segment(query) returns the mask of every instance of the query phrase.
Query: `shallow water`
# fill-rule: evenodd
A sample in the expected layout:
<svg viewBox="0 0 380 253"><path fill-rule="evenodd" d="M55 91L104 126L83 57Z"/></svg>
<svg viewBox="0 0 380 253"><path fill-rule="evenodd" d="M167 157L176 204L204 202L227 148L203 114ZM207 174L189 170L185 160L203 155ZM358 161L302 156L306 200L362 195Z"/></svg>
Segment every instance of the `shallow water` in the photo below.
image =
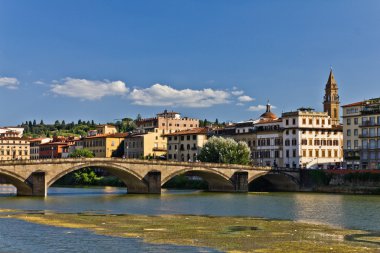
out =
<svg viewBox="0 0 380 253"><path fill-rule="evenodd" d="M86 252L91 252L98 253L111 252L115 253L120 252L126 252L130 253L139 252L163 252L182 252L186 253L195 252L220 252L212 249L192 247L167 245L159 244L148 244L138 239L114 237L98 235L85 230L61 228L29 223L20 220L12 219L0 218L0 253L31 253L42 252L51 253Z"/></svg>
<svg viewBox="0 0 380 253"><path fill-rule="evenodd" d="M46 198L8 196L0 197L0 209L41 210L49 210L57 212L79 213L83 212L133 214L147 214L151 215L166 214L186 214L232 216L249 216L280 219L284 219L324 224L346 228L380 231L380 196L349 195L304 193L252 193L244 194L222 193L210 193L199 191L186 191L164 190L161 195L144 195L126 194L126 188L105 187L99 188L59 188L51 187Z"/></svg>

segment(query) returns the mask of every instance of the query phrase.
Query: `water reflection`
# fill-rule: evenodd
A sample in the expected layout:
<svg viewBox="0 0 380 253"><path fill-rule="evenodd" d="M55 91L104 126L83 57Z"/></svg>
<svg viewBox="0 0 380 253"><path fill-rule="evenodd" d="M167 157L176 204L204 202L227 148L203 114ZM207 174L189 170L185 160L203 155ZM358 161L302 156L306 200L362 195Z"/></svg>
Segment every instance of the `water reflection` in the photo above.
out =
<svg viewBox="0 0 380 253"><path fill-rule="evenodd" d="M145 214L151 215L168 214L216 215L225 216L247 216L294 220L326 224L348 228L380 231L380 196L361 196L330 194L302 193L252 193L244 194L222 193L213 193L198 191L187 191L163 190L162 195L125 194L126 189L113 187L101 188L59 188L51 187L49 191L49 196L45 198L17 197L0 197L0 209L45 210L74 213L85 212Z"/></svg>

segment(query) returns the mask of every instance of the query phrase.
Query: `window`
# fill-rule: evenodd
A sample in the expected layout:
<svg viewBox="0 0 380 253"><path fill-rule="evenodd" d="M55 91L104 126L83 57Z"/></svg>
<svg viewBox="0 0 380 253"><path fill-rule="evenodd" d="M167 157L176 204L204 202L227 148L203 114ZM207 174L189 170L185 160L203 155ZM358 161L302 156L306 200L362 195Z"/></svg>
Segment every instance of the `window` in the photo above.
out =
<svg viewBox="0 0 380 253"><path fill-rule="evenodd" d="M296 139L292 139L292 144L293 146L297 145L297 140Z"/></svg>
<svg viewBox="0 0 380 253"><path fill-rule="evenodd" d="M347 140L347 149L351 149L351 140Z"/></svg>
<svg viewBox="0 0 380 253"><path fill-rule="evenodd" d="M286 157L289 158L289 150L286 150Z"/></svg>
<svg viewBox="0 0 380 253"><path fill-rule="evenodd" d="M358 140L354 140L354 148L357 149L358 147Z"/></svg>
<svg viewBox="0 0 380 253"><path fill-rule="evenodd" d="M351 125L351 119L349 118L347 118L346 123L347 121L347 125Z"/></svg>
<svg viewBox="0 0 380 253"><path fill-rule="evenodd" d="M290 146L290 141L291 140L287 139L285 141L285 146Z"/></svg>
<svg viewBox="0 0 380 253"><path fill-rule="evenodd" d="M347 136L351 136L351 129L347 129Z"/></svg>
<svg viewBox="0 0 380 253"><path fill-rule="evenodd" d="M354 118L354 124L357 125L358 125L358 118Z"/></svg>
<svg viewBox="0 0 380 253"><path fill-rule="evenodd" d="M312 123L312 119L310 117L309 122L310 126Z"/></svg>
<svg viewBox="0 0 380 253"><path fill-rule="evenodd" d="M354 129L354 136L358 136L358 129Z"/></svg>
<svg viewBox="0 0 380 253"><path fill-rule="evenodd" d="M297 124L296 123L296 119L294 117L292 120L293 125Z"/></svg>
<svg viewBox="0 0 380 253"><path fill-rule="evenodd" d="M306 119L304 117L302 120L302 124L305 125L306 125Z"/></svg>
<svg viewBox="0 0 380 253"><path fill-rule="evenodd" d="M293 157L296 157L296 149L293 149L292 152Z"/></svg>
<svg viewBox="0 0 380 253"><path fill-rule="evenodd" d="M362 140L362 147L363 149L367 149L368 147L368 141L366 140ZM347 142L348 144L348 141Z"/></svg>
<svg viewBox="0 0 380 253"><path fill-rule="evenodd" d="M190 135L187 135L187 140L190 140Z"/></svg>
<svg viewBox="0 0 380 253"><path fill-rule="evenodd" d="M193 135L193 140L196 140L197 138L197 136L195 135Z"/></svg>

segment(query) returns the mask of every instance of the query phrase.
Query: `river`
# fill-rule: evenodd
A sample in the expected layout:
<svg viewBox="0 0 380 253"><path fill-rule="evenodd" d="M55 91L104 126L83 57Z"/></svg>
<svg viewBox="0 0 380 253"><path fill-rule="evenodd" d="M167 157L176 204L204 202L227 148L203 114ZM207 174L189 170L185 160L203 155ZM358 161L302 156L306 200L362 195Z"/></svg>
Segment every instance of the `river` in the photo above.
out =
<svg viewBox="0 0 380 253"><path fill-rule="evenodd" d="M124 188L107 187L97 188L63 188L51 187L47 198L5 196L0 197L0 209L15 209L29 211L49 211L69 213L84 213L141 214L157 215L162 214L183 214L229 216L248 216L308 222L346 228L380 232L380 196L349 195L306 193L252 193L244 194L222 193L211 193L199 191L187 191L163 190L162 195L127 195ZM73 231L61 228L54 228L8 219L0 219L0 245L16 245L7 243L12 238L20 239L17 244L19 248L1 248L7 252L36 252L29 250L31 242L28 238L33 231L38 234L45 230L49 237L58 238L63 235L70 237ZM156 249L151 252L194 252L198 251L205 252L213 252L209 249L189 248L178 249L174 246L162 245L155 245ZM100 236L82 231L75 237L78 242L85 240L90 242L95 247ZM135 239L119 239L127 244L138 252L146 251L147 245ZM37 247L42 247L43 243L35 243ZM99 245L97 252L104 252ZM12 231L16 237L10 237L4 235L12 235ZM19 241L28 243L24 247Z"/></svg>

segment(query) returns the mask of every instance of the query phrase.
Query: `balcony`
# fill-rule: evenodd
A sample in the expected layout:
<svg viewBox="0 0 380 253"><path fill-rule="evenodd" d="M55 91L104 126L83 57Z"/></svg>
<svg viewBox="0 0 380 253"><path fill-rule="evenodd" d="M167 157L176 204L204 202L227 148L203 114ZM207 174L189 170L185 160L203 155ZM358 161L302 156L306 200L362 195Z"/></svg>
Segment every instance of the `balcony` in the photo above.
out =
<svg viewBox="0 0 380 253"><path fill-rule="evenodd" d="M359 127L371 127L380 126L380 122L376 122L366 121L364 122L361 123L363 124L359 124Z"/></svg>
<svg viewBox="0 0 380 253"><path fill-rule="evenodd" d="M377 138L380 138L380 135L372 134L359 134L359 138L375 138L373 139Z"/></svg>
<svg viewBox="0 0 380 253"><path fill-rule="evenodd" d="M153 151L161 152L159 151L163 152L166 152L168 150L166 148L162 147L155 147L154 146Z"/></svg>

